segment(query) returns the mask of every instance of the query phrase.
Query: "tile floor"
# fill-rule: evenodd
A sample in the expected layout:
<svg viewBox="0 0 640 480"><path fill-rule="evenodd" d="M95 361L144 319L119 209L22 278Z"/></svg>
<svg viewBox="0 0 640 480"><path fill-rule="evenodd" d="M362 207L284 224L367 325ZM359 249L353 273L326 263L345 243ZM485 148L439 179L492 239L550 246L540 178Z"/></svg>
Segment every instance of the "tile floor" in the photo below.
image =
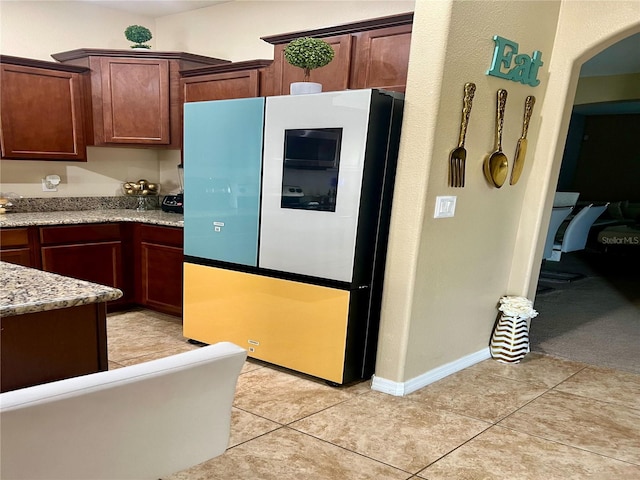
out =
<svg viewBox="0 0 640 480"><path fill-rule="evenodd" d="M336 389L325 382L248 359L239 378L233 410L230 444L226 454L176 474L164 480L309 479L315 480L468 479L607 479L640 479L640 375L633 374L531 353L519 365L504 365L489 359L404 397L395 397L370 390L368 381ZM109 314L108 323L110 368L134 364L196 348L182 338L180 319L145 310Z"/></svg>

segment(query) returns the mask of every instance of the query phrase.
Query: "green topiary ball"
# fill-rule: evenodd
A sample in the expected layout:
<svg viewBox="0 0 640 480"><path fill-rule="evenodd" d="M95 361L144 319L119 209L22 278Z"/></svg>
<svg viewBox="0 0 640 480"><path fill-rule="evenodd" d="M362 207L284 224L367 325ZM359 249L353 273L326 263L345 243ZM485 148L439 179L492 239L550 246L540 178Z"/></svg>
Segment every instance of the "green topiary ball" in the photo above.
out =
<svg viewBox="0 0 640 480"><path fill-rule="evenodd" d="M131 25L125 29L125 37L130 41L135 43L131 48L150 48L150 46L144 44L152 39L152 35L151 31L147 28L143 26L137 25Z"/></svg>
<svg viewBox="0 0 640 480"><path fill-rule="evenodd" d="M286 61L293 66L298 67L303 69L305 74L305 81L309 80L310 70L324 66L331 62L334 57L335 53L330 44L321 39L309 37L301 37L290 42L284 50L284 56Z"/></svg>

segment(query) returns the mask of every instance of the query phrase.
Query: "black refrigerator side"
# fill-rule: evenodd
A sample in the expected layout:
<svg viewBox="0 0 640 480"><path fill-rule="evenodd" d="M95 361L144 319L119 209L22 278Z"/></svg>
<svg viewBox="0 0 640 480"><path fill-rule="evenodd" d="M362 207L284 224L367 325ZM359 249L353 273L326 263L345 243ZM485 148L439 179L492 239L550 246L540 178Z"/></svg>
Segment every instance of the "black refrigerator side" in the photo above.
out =
<svg viewBox="0 0 640 480"><path fill-rule="evenodd" d="M361 195L360 212L357 231L352 292L349 316L355 321L350 321L347 330L347 345L344 378L349 379L368 378L374 373L376 356L389 229L404 105L404 94L384 91L374 89L372 93Z"/></svg>

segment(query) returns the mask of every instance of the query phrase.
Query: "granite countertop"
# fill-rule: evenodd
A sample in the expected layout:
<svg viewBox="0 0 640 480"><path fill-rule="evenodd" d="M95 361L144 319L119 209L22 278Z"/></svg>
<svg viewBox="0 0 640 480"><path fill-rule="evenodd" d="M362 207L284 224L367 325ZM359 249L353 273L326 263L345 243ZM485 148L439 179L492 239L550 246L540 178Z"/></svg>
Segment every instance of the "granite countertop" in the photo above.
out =
<svg viewBox="0 0 640 480"><path fill-rule="evenodd" d="M119 289L67 277L31 268L5 262L0 262L0 283L3 287L0 293L0 316L4 317L51 310L109 301L120 298L123 294Z"/></svg>
<svg viewBox="0 0 640 480"><path fill-rule="evenodd" d="M0 215L0 227L9 228L14 227L81 224L90 223L121 222L136 222L174 227L184 227L183 215L165 212L161 210L151 210L139 212L131 209L99 209L95 210L61 211L22 213L8 213Z"/></svg>

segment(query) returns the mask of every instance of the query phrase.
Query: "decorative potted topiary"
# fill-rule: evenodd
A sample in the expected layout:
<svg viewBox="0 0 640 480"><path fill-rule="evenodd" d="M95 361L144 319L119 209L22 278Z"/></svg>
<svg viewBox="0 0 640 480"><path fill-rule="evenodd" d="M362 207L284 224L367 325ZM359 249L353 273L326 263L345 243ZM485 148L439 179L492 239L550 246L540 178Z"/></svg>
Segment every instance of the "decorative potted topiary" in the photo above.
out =
<svg viewBox="0 0 640 480"><path fill-rule="evenodd" d="M133 49L149 49L152 48L144 43L152 40L152 35L151 31L147 28L143 26L137 25L131 25L126 28L124 33L127 40L135 43L130 47Z"/></svg>
<svg viewBox="0 0 640 480"><path fill-rule="evenodd" d="M330 44L321 39L310 37L301 37L290 42L284 49L284 57L287 62L293 66L302 68L304 72L304 82L295 82L290 85L290 94L305 93L316 93L322 91L322 85L309 81L311 70L322 67L330 63L334 57L335 53Z"/></svg>

